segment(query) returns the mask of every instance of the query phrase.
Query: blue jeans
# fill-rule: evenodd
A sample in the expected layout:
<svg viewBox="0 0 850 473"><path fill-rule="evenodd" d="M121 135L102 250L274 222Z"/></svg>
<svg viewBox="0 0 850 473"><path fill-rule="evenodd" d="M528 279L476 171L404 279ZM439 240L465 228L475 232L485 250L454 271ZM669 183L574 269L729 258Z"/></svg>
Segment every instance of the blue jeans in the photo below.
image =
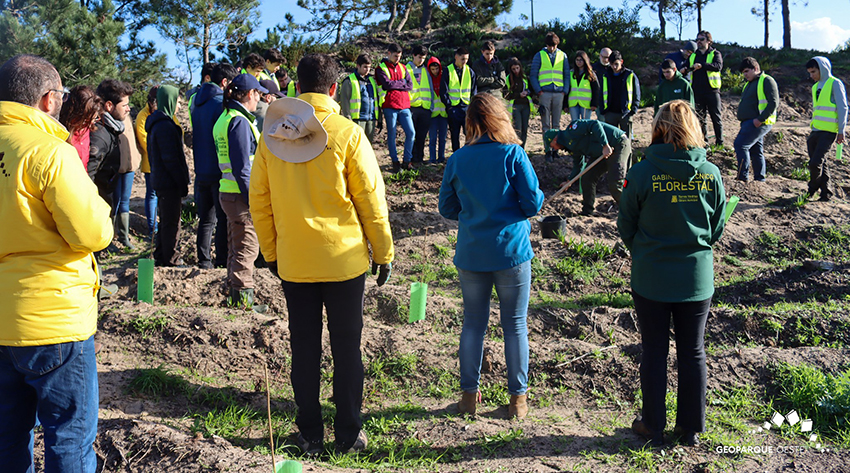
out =
<svg viewBox="0 0 850 473"><path fill-rule="evenodd" d="M578 105L576 106L570 107L569 111L570 113L571 121L574 121L578 119L590 119L592 110L588 108L584 108Z"/></svg>
<svg viewBox="0 0 850 473"><path fill-rule="evenodd" d="M148 234L151 235L158 231L157 212L157 197L156 192L151 181L151 173L144 173L146 189L145 196L145 213L147 218L148 228Z"/></svg>
<svg viewBox="0 0 850 473"><path fill-rule="evenodd" d="M446 139L448 127L448 121L446 117L439 116L431 118L430 131L429 129L430 143L430 162L445 162L445 153Z"/></svg>
<svg viewBox="0 0 850 473"><path fill-rule="evenodd" d="M736 152L738 165L738 172L737 179L746 181L749 176L749 170L751 162L754 174L754 181L765 181L765 160L763 150L763 144L764 136L772 129L772 125L767 125L763 124L757 128L753 125L753 120L747 120L741 123L741 128L734 142L734 147Z"/></svg>
<svg viewBox="0 0 850 473"><path fill-rule="evenodd" d="M405 134L403 157L403 162L406 163L410 162L412 157L413 145L415 138L415 132L411 113L409 109L395 109L387 108L383 110L386 121L388 146L391 159L393 163L397 163L398 159L396 145L396 124L401 126Z"/></svg>
<svg viewBox="0 0 850 473"><path fill-rule="evenodd" d="M97 430L99 395L93 336L84 341L32 347L18 347L0 346L0 448L3 471L18 473L32 471L33 465L32 440L37 416L44 430L44 472L94 473L96 466L96 458L93 446Z"/></svg>
<svg viewBox="0 0 850 473"><path fill-rule="evenodd" d="M113 197L115 213L129 213L129 203L134 177L134 172L132 171L127 173L119 173L116 177L117 184L113 193Z"/></svg>
<svg viewBox="0 0 850 473"><path fill-rule="evenodd" d="M478 392L483 352L483 342L489 320L491 295L494 284L499 299L501 323L503 329L509 393L513 395L523 395L527 390L529 352L526 320L528 307L531 275L530 260L505 270L490 272L477 272L458 269L462 292L464 309L464 321L460 341L459 355L460 361L460 387L465 392Z"/></svg>

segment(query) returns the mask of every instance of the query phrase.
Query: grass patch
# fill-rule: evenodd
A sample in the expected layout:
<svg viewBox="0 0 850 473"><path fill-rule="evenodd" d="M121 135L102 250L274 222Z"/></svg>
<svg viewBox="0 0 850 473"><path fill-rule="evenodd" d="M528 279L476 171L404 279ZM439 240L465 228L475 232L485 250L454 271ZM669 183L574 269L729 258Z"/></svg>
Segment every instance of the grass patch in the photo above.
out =
<svg viewBox="0 0 850 473"><path fill-rule="evenodd" d="M772 387L776 393L773 402L780 412L797 411L802 419L812 419L814 431L840 446L845 448L850 447L850 368L836 374L835 375L805 364L795 366L783 363L770 367L773 376ZM799 424L793 426L783 425L785 429L799 431Z"/></svg>
<svg viewBox="0 0 850 473"><path fill-rule="evenodd" d="M179 376L171 374L164 368L164 364L157 367L138 370L138 374L128 383L128 390L133 393L153 396L155 397L179 395L188 393L189 389L189 385L187 381Z"/></svg>
<svg viewBox="0 0 850 473"><path fill-rule="evenodd" d="M391 174L385 177L385 181L391 183L396 183L409 186L413 183L420 174L420 171L417 169L406 169L397 173Z"/></svg>
<svg viewBox="0 0 850 473"><path fill-rule="evenodd" d="M827 225L823 226L813 226L806 229L804 234L790 241L768 231L761 232L753 241L753 257L773 265L786 266L791 263L805 259L827 259L837 262L844 262L850 260L850 225L842 225L836 226Z"/></svg>
<svg viewBox="0 0 850 473"><path fill-rule="evenodd" d="M126 322L124 325L141 334L145 340L152 334L156 332L162 332L169 323L169 319L163 312L159 311L151 315L139 315Z"/></svg>
<svg viewBox="0 0 850 473"><path fill-rule="evenodd" d="M794 168L791 173L790 178L801 181L810 181L810 170L806 167Z"/></svg>

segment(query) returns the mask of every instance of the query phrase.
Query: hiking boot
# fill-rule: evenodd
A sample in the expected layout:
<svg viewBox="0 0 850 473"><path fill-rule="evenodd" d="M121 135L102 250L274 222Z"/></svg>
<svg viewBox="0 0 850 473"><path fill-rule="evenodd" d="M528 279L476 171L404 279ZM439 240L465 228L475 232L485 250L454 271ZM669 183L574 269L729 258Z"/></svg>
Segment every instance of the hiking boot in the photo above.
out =
<svg viewBox="0 0 850 473"><path fill-rule="evenodd" d="M697 433L692 431L686 431L681 427L677 425L674 429L673 434L677 438L679 443L690 446L699 446L699 437Z"/></svg>
<svg viewBox="0 0 850 473"><path fill-rule="evenodd" d="M650 430L644 423L640 417L637 417L633 422L632 427L632 431L636 434L649 441L653 447L659 447L663 445L663 432L656 433Z"/></svg>
<svg viewBox="0 0 850 473"><path fill-rule="evenodd" d="M365 450L368 445L368 438L366 434L363 430L360 430L353 444L347 448L341 445L337 445L337 451L342 454L357 453Z"/></svg>
<svg viewBox="0 0 850 473"><path fill-rule="evenodd" d="M198 268L205 270L209 270L213 269L213 265L211 261L203 261L198 264Z"/></svg>
<svg viewBox="0 0 850 473"><path fill-rule="evenodd" d="M817 200L820 202L827 202L831 201L831 195L829 194L823 194L823 193L819 196L821 197Z"/></svg>
<svg viewBox="0 0 850 473"><path fill-rule="evenodd" d="M396 174L400 172L401 170L401 164L398 162L393 162L392 165L392 173Z"/></svg>
<svg viewBox="0 0 850 473"><path fill-rule="evenodd" d="M303 437L303 435L299 432L295 440L296 444L305 456L316 456L322 453L324 449L324 445L323 440L310 441Z"/></svg>
<svg viewBox="0 0 850 473"><path fill-rule="evenodd" d="M508 409L509 418L521 419L525 418L528 412L527 397L526 393L521 395L511 395L510 402Z"/></svg>
<svg viewBox="0 0 850 473"><path fill-rule="evenodd" d="M476 411L477 405L480 401L481 397L480 391L477 391L473 393L463 392L461 400L457 403L457 407L460 414L464 414L475 415Z"/></svg>
<svg viewBox="0 0 850 473"><path fill-rule="evenodd" d="M415 168L411 162L405 162L404 164L403 162L402 168L406 170L411 170Z"/></svg>

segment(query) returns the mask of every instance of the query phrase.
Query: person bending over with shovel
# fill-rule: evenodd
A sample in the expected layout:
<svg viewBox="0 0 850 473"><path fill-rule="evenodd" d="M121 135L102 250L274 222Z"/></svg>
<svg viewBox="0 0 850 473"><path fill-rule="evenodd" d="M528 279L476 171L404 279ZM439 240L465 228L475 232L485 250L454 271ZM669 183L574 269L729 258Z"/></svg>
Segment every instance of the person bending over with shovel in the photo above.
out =
<svg viewBox="0 0 850 473"><path fill-rule="evenodd" d="M593 215L598 178L608 172L608 187L613 198L618 204L620 198L627 169L627 160L631 153L631 143L627 134L616 127L596 120L583 119L574 121L564 130L547 129L543 139L545 151L563 149L575 154L589 156L593 161L585 169L569 182L563 183L561 189L553 197L557 196L582 176L586 176L582 186L583 202L581 214L586 216Z"/></svg>

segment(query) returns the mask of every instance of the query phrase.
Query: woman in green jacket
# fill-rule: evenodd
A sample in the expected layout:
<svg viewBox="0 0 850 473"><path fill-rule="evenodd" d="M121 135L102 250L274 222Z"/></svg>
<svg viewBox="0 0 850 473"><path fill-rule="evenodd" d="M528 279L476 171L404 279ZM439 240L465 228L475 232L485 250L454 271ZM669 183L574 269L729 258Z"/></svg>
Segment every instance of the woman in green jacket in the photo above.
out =
<svg viewBox="0 0 850 473"><path fill-rule="evenodd" d="M671 316L674 324L678 367L677 415L674 433L684 444L697 445L699 433L705 429L706 371L704 343L705 324L714 290L712 245L719 239L724 229L725 194L719 169L707 160L698 120L689 103L682 100L675 100L661 106L653 122L652 143L646 150L646 158L633 166L627 175L620 203L618 230L632 257L631 286L641 334L642 354L640 371L643 400L642 414L633 423L632 430L658 446L662 444L666 418L665 402L667 379L668 336Z"/></svg>

